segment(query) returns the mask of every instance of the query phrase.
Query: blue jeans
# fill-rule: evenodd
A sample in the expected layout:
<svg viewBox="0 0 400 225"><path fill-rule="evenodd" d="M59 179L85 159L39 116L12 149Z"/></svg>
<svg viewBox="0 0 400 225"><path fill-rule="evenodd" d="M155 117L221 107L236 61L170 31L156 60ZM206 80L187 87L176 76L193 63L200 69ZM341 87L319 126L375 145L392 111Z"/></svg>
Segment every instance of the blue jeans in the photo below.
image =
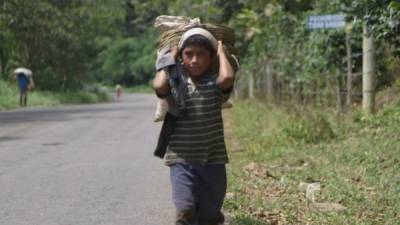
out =
<svg viewBox="0 0 400 225"><path fill-rule="evenodd" d="M224 217L221 211L226 191L227 183L225 164L217 165L191 165L179 163L170 166L170 173L173 195L173 199L177 213L175 225L222 225L224 221Z"/></svg>

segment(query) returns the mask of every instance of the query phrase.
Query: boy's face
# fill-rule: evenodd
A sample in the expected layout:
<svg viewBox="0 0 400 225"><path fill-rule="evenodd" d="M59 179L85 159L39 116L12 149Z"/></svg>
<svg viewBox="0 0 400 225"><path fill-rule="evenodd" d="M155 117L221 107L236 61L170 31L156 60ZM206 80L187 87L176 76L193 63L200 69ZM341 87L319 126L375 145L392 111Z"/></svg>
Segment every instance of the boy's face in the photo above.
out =
<svg viewBox="0 0 400 225"><path fill-rule="evenodd" d="M206 48L195 45L191 45L183 49L182 54L182 59L184 66L188 72L190 77L195 78L199 78L210 68L212 60L212 56L211 54Z"/></svg>

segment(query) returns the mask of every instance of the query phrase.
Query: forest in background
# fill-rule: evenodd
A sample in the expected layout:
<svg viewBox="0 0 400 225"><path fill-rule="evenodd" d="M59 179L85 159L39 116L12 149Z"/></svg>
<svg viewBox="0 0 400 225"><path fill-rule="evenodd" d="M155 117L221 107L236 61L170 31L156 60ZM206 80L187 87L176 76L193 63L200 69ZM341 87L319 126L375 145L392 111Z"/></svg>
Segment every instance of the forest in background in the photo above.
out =
<svg viewBox="0 0 400 225"><path fill-rule="evenodd" d="M154 75L154 62L157 45L158 32L153 26L155 18L160 15L174 15L187 16L192 18L199 17L201 21L228 25L235 29L237 53L241 64L238 81L238 95L272 96L279 101L289 98L294 98L301 102L311 101L324 104L334 104L337 93L345 92L346 59L345 28L313 31L307 30L307 17L311 15L344 14L347 22L352 25L351 41L354 102L360 99L362 58L362 24L366 23L371 28L376 46L376 71L377 77L376 88L381 89L393 85L400 72L400 2L393 0L361 0L357 1L343 0L282 0L231 0L227 1L213 0L209 1L157 0L146 1L132 0L37 0L33 1L19 0L0 0L0 79L9 80L14 68L24 66L33 69L37 87L42 90L76 90L88 83L122 84L127 86L147 85ZM248 78L252 79L252 88L248 84Z"/></svg>

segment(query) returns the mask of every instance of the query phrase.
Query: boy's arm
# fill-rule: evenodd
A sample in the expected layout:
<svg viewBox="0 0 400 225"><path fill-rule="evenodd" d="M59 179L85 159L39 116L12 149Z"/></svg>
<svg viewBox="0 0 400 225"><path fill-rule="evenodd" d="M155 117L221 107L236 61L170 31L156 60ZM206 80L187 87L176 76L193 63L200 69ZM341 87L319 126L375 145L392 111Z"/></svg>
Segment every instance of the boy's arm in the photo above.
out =
<svg viewBox="0 0 400 225"><path fill-rule="evenodd" d="M218 41L218 46L217 55L219 59L219 72L217 80L217 84L219 88L223 91L226 91L231 90L232 86L233 87L235 75L234 71L230 63L227 58L223 45L221 41Z"/></svg>
<svg viewBox="0 0 400 225"><path fill-rule="evenodd" d="M157 72L155 77L153 81L153 87L157 95L157 96L162 97L166 96L169 93L170 89L168 82L168 75L166 71L167 70L161 70Z"/></svg>
<svg viewBox="0 0 400 225"><path fill-rule="evenodd" d="M153 87L157 95L157 96L161 98L166 97L168 94L170 90L169 81L169 75L166 68L167 68L176 64L175 60L177 56L178 50L176 46L171 48L165 48L159 51L156 63L156 68L157 72L155 77L153 81Z"/></svg>

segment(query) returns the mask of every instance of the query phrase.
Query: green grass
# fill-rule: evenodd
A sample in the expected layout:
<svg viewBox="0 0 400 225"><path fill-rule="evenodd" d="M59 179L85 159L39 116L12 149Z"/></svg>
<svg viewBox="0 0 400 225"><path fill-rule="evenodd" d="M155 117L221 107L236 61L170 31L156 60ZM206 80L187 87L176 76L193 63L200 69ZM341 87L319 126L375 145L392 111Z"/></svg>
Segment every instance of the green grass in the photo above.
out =
<svg viewBox="0 0 400 225"><path fill-rule="evenodd" d="M135 93L154 93L154 91L151 86L147 85L137 85L139 86L130 87L126 87L122 89L124 91L122 92Z"/></svg>
<svg viewBox="0 0 400 225"><path fill-rule="evenodd" d="M64 104L70 104L93 103L109 101L110 97L108 93L104 91L99 91L96 89L90 90L86 88L85 90L70 92L51 92L41 91L35 90L28 93L28 106L50 106ZM18 108L19 96L17 87L3 81L0 81L0 110L5 110L9 109Z"/></svg>
<svg viewBox="0 0 400 225"><path fill-rule="evenodd" d="M71 92L57 93L55 98L59 99L60 103L65 104L86 104L102 102L108 101L110 97L107 93L98 93L83 91L74 91L76 92Z"/></svg>
<svg viewBox="0 0 400 225"><path fill-rule="evenodd" d="M228 198L225 203L225 210L234 215L234 224L355 224L359 225L374 224L399 224L400 218L400 104L392 104L381 110L375 115L365 115L360 112L354 112L339 116L332 112L296 107L277 107L254 101L237 101L233 108L225 113L227 125L226 134L230 151ZM314 210L313 205L305 196L305 191L299 188L300 182L310 183L316 181L321 182L321 189L316 196L316 202L339 203L347 208L342 212L321 212Z"/></svg>

